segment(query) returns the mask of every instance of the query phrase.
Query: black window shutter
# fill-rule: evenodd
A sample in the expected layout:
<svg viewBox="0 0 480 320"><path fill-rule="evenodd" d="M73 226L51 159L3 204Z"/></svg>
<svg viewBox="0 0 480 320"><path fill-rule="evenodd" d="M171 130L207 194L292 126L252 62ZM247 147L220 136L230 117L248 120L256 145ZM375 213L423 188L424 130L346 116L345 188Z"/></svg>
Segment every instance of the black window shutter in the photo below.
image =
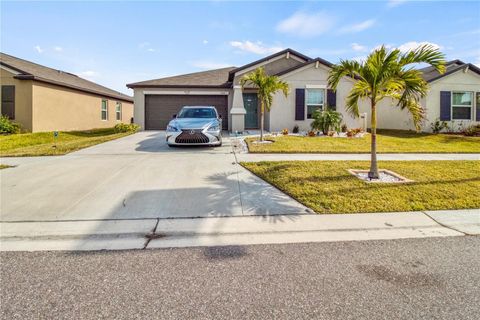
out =
<svg viewBox="0 0 480 320"><path fill-rule="evenodd" d="M440 120L443 121L450 121L451 119L451 92L449 91L441 91L440 94Z"/></svg>
<svg viewBox="0 0 480 320"><path fill-rule="evenodd" d="M336 110L336 92L332 89L328 89L327 92L327 106L332 110Z"/></svg>
<svg viewBox="0 0 480 320"><path fill-rule="evenodd" d="M476 121L480 122L480 92L477 92L476 95Z"/></svg>
<svg viewBox="0 0 480 320"><path fill-rule="evenodd" d="M295 101L295 120L304 120L305 118L305 89L296 89L295 92L296 92Z"/></svg>

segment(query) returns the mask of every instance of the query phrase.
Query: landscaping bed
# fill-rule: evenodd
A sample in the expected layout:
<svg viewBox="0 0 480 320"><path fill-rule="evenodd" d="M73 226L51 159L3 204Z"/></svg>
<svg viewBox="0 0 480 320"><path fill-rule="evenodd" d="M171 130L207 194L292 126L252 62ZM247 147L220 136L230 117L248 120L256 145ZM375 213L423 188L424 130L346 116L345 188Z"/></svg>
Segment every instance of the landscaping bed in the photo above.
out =
<svg viewBox="0 0 480 320"><path fill-rule="evenodd" d="M56 138L52 132L29 133L5 135L0 136L0 154L2 157L21 156L42 156L63 155L81 149L101 143L119 138L133 133L135 131L123 132L119 132L113 128L108 128L104 129L96 129L85 131L81 131L59 132Z"/></svg>
<svg viewBox="0 0 480 320"><path fill-rule="evenodd" d="M408 131L386 130L379 130L377 136L377 151L380 153L480 153L480 137L468 137L460 135L419 133ZM366 136L353 138L318 136L311 137L307 136L289 135L270 136L266 139L276 142L268 144L256 144L252 143L258 138L249 138L245 139L250 153L370 153L370 134L364 135Z"/></svg>
<svg viewBox="0 0 480 320"><path fill-rule="evenodd" d="M477 193L480 188L480 161L379 161L379 168L393 171L414 182L393 184L369 183L362 181L347 171L351 169L369 169L369 162L365 161L281 161L279 162L263 162L241 163L244 167L318 213L344 213L387 212L429 210L467 209L480 208L480 198Z"/></svg>

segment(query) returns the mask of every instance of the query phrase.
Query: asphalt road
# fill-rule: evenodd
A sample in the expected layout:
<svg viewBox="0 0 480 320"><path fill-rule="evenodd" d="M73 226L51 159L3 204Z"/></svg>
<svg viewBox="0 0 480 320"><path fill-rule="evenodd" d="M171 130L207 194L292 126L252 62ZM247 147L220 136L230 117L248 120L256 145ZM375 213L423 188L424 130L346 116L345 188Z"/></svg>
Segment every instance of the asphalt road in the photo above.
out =
<svg viewBox="0 0 480 320"><path fill-rule="evenodd" d="M480 319L480 237L451 237L402 240L272 245L234 247L167 249L136 251L85 252L17 252L1 253L1 278L0 295L2 319L140 319L313 319Z"/></svg>

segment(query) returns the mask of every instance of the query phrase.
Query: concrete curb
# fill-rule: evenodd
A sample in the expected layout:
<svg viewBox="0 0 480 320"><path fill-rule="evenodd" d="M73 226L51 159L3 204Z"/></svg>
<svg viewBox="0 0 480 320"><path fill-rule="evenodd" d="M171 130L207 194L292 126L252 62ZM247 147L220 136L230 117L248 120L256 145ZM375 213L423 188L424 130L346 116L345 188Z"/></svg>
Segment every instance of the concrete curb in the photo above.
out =
<svg viewBox="0 0 480 320"><path fill-rule="evenodd" d="M270 243L287 243L376 240L473 235L480 235L480 209L465 210L357 214L323 215L292 215L246 216L208 218L112 220L28 222L0 222L0 251L89 250L110 250L178 247L263 244Z"/></svg>

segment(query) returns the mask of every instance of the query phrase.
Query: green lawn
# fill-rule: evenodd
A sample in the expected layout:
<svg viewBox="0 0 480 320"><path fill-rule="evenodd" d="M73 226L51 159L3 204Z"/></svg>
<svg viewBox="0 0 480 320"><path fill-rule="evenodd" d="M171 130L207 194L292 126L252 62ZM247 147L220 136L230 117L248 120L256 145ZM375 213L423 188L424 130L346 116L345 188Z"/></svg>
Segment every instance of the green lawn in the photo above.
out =
<svg viewBox="0 0 480 320"><path fill-rule="evenodd" d="M480 161L388 161L379 163L380 169L388 169L416 182L401 184L366 183L348 173L346 169L369 169L369 162L361 161L283 161L274 162L241 163L244 167L312 209L319 213L391 212L400 211L431 210L451 209L480 208Z"/></svg>
<svg viewBox="0 0 480 320"><path fill-rule="evenodd" d="M418 133L407 131L381 130L377 136L377 147L379 153L480 153L480 137L468 137L457 135ZM321 137L282 136L267 138L275 142L270 144L252 144L257 138L247 138L246 140L250 152L255 153L370 153L370 135L368 134L361 138L343 138Z"/></svg>
<svg viewBox="0 0 480 320"><path fill-rule="evenodd" d="M112 127L104 129L96 129L85 131L80 131L60 132L54 143L54 139L53 132L29 133L8 135L0 136L0 155L4 157L17 156L39 156L62 155L84 148L101 143L112 140L131 134L132 133L115 133Z"/></svg>

